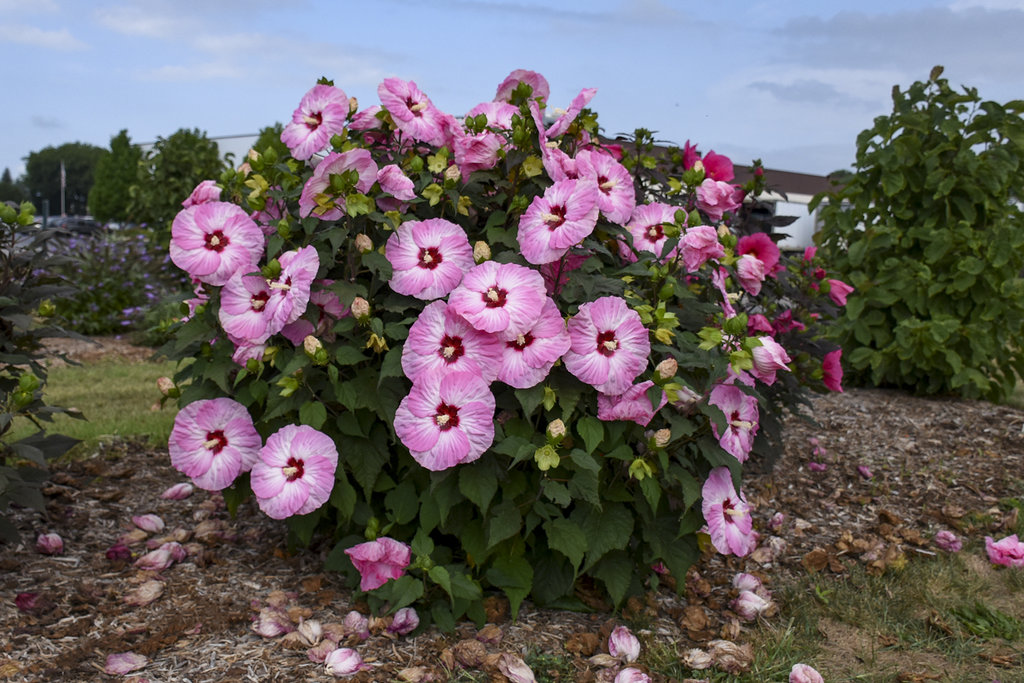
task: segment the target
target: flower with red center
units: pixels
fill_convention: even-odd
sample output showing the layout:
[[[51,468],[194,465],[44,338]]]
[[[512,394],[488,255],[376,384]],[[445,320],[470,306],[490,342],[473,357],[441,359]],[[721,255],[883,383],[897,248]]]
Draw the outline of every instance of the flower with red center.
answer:
[[[218,316],[224,330],[232,337],[253,344],[261,344],[282,329],[283,325],[274,321],[267,303],[271,300],[272,292],[266,278],[259,274],[245,274],[238,272],[223,286]]]
[[[707,260],[723,258],[725,254],[724,248],[718,239],[717,231],[711,226],[702,225],[689,228],[685,232],[681,240],[684,264],[688,272],[696,272]]]
[[[842,353],[842,349],[837,349],[826,354],[822,360],[823,382],[827,388],[831,391],[839,393],[843,392],[842,384],[843,374],[843,370],[841,362]]]
[[[272,296],[267,305],[275,327],[279,330],[288,324],[298,320],[305,311],[309,302],[311,286],[319,268],[319,258],[316,248],[311,245],[283,253],[277,258],[281,269],[280,274],[275,279],[266,280]]]
[[[402,350],[402,366],[405,376],[415,383],[422,374],[432,372],[448,373],[453,372],[474,372],[490,384],[497,377],[502,355],[502,342],[494,335],[476,330],[467,321],[450,309],[445,301],[435,301],[426,306],[411,327]]]
[[[569,349],[570,339],[565,323],[557,306],[552,299],[546,298],[540,315],[529,330],[504,343],[497,378],[510,386],[520,389],[532,387],[543,381],[556,361]]]
[[[360,574],[360,590],[369,591],[378,588],[390,580],[400,578],[411,561],[411,551],[408,545],[387,537],[378,537],[377,539],[350,547],[344,551]]]
[[[477,374],[470,372],[446,373],[432,372],[421,375],[398,407],[394,420],[395,433],[417,462],[429,470],[438,471],[475,460],[493,443],[495,399],[486,382]]]
[[[585,150],[577,153],[576,158],[579,179],[586,179],[595,183],[599,191],[597,195],[597,204],[601,212],[610,222],[620,225],[625,225],[632,215],[636,202],[633,178],[627,169],[610,155],[602,151]]]
[[[719,384],[710,393],[709,404],[719,408],[725,415],[726,420],[725,431],[721,433],[715,420],[711,421],[712,431],[722,448],[742,462],[746,460],[753,445],[753,441],[758,429],[759,412],[756,398],[745,393],[735,385]]]
[[[318,84],[305,94],[293,114],[292,119],[284,128],[281,135],[281,140],[290,150],[293,157],[299,160],[308,160],[315,154],[326,147],[333,135],[342,132],[350,110],[348,96],[340,89],[333,86]]]
[[[660,392],[661,398],[657,408],[653,407],[646,391],[655,385],[653,381],[645,381],[631,387],[619,395],[598,394],[598,419],[605,421],[632,421],[642,426],[647,426],[656,413],[666,404],[668,399],[664,391]]]
[[[231,399],[221,398],[196,401],[185,406],[176,416],[168,444],[172,466],[193,480],[196,486],[208,490],[220,490],[230,485],[239,474],[250,470],[258,459],[261,440],[245,407]]]
[[[512,93],[520,83],[525,83],[531,87],[532,91],[530,98],[535,99],[547,100],[550,93],[549,85],[544,76],[537,72],[521,69],[516,69],[509,74],[498,87],[493,100],[503,102],[510,102]]]
[[[783,370],[789,371],[788,363],[792,361],[783,347],[770,337],[759,337],[761,344],[752,350],[753,360],[752,374],[770,387],[775,381],[777,371]]]
[[[253,465],[250,482],[253,493],[261,510],[273,519],[282,519],[295,515],[304,515],[316,510],[326,502],[334,485],[338,456],[338,451],[332,439],[326,435],[307,425],[287,425],[268,438],[266,444],[259,452],[259,460]]]
[[[633,246],[635,250],[653,253],[660,259],[665,244],[668,240],[664,228],[666,224],[670,225],[674,223],[677,207],[670,206],[662,203],[655,202],[650,204],[636,206],[626,226],[633,238]],[[678,244],[665,258],[674,258],[679,252]],[[627,249],[624,255],[627,260],[634,261],[636,257]]]
[[[437,218],[421,221],[409,221],[401,224],[389,238],[385,247],[385,256],[392,265],[393,273],[389,284],[395,292],[425,300],[436,299],[447,295],[463,280],[464,274],[474,266],[473,252],[465,231],[459,226],[444,219]]]
[[[752,529],[752,519],[749,506],[744,496],[735,490],[728,467],[718,467],[711,471],[702,488],[702,512],[707,524],[713,546],[722,554],[734,554],[741,557],[750,553],[756,545],[756,536]]]
[[[190,207],[179,212],[173,221],[169,251],[172,262],[191,276],[207,284],[218,286],[224,285],[236,271],[253,269],[264,250],[264,235],[254,221],[237,205],[226,202],[210,202]]]
[[[536,197],[520,219],[517,238],[524,258],[531,263],[540,265],[558,260],[573,246],[579,243],[593,231],[599,214],[598,197],[600,192],[594,182],[566,179],[555,183],[541,196]]]
[[[546,298],[544,280],[538,272],[527,267],[512,263],[500,264],[494,261],[486,261],[468,270],[459,286],[450,295],[449,304],[454,311],[464,318],[476,329],[497,334],[503,340],[512,340],[529,331],[541,314]]]
[[[396,127],[401,131],[415,140],[439,146],[445,144],[445,124],[443,115],[413,81],[404,81],[398,78],[387,78],[378,87],[378,92],[382,105],[391,115]]]
[[[330,188],[332,175],[340,175],[350,170],[354,170],[358,176],[353,189],[362,193],[367,193],[376,181],[378,169],[369,152],[365,149],[357,148],[345,152],[328,154],[316,167],[313,174],[304,186],[299,199],[300,216],[304,218],[312,215],[326,221],[336,220],[344,216],[345,204],[345,196],[335,196]]]
[[[585,383],[593,386],[604,394],[615,395],[624,393],[647,365],[650,352],[650,342],[647,329],[643,326],[639,314],[629,308],[624,299],[614,296],[608,296],[581,305],[577,314],[567,322],[572,345],[563,358],[568,371]]]
[[[741,188],[723,181],[717,181],[707,177],[697,189],[697,207],[706,214],[714,222],[720,221],[725,213],[735,211],[742,203],[744,192]]]
[[[738,238],[737,251],[738,255],[751,254],[762,262],[765,274],[772,276],[785,267],[779,265],[780,251],[777,245],[767,233],[756,233]]]
[[[204,180],[198,184],[187,199],[182,202],[183,208],[188,208],[192,206],[221,200],[221,189],[214,180]]]

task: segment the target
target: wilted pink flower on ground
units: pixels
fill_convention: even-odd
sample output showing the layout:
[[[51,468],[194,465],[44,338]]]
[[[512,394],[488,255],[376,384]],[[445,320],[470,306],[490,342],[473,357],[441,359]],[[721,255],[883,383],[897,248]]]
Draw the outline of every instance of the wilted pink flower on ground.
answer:
[[[577,153],[576,157],[578,176],[580,180],[586,180],[596,183],[598,189],[597,204],[601,212],[610,222],[624,226],[633,213],[636,203],[633,179],[628,170],[610,155],[603,152],[584,150]]]
[[[841,363],[842,349],[838,349],[828,353],[824,356],[822,364],[823,374],[823,382],[828,389],[835,392],[843,392],[842,384],[843,374],[843,369]]]
[[[789,683],[824,683],[824,680],[818,671],[808,665],[802,663],[798,663],[793,666],[789,676]]]
[[[839,280],[829,279],[828,282],[830,286],[828,295],[837,306],[845,306],[847,301],[847,296],[854,291],[853,287]]]
[[[355,610],[350,610],[345,616],[342,623],[343,637],[354,635],[361,640],[366,640],[370,634],[368,617]],[[390,578],[398,578],[388,576],[380,585]],[[400,555],[400,550],[395,552]],[[384,537],[376,540],[382,540],[386,537]],[[385,539],[390,541],[393,539]]]
[[[341,153],[334,152],[327,155],[316,167],[313,174],[304,186],[299,199],[300,217],[307,217],[313,215],[325,221],[332,221],[340,218],[345,214],[345,196],[336,196],[330,185],[330,176],[341,175],[346,171],[353,170],[359,175],[353,189],[365,194],[377,180],[378,167],[366,149],[357,148]]]
[[[711,226],[702,225],[687,229],[683,235],[681,241],[684,264],[688,272],[696,272],[707,260],[723,258],[725,254],[724,248],[718,239],[717,231]]]
[[[765,277],[766,271],[763,262],[755,256],[751,254],[745,254],[738,259],[736,263],[736,274],[743,289],[751,295],[755,296],[759,294]]]
[[[387,78],[378,87],[377,91],[383,106],[391,115],[396,127],[402,132],[415,140],[439,146],[445,144],[444,116],[431,102],[413,81],[404,81],[398,78]]]
[[[16,594],[14,601],[16,607],[19,611],[31,614],[42,614],[50,611],[57,605],[44,594],[35,592],[21,592]]]
[[[317,84],[303,96],[289,123],[284,128],[281,135],[281,140],[290,150],[293,157],[299,160],[308,160],[315,154],[326,147],[332,136],[342,131],[350,110],[348,97],[340,88],[322,84]]]
[[[702,513],[707,523],[712,543],[720,553],[744,556],[751,552],[756,544],[756,537],[752,529],[752,519],[749,506],[742,493],[737,493],[733,485],[729,468],[719,467],[711,471],[702,488]]]
[[[732,586],[739,591],[749,591],[761,595],[764,590],[762,581],[757,577],[748,573],[742,572],[735,575],[732,582]]]
[[[503,350],[503,342],[494,335],[476,330],[464,319],[453,311],[446,302],[438,300],[427,305],[409,330],[408,337],[402,349],[402,366],[405,376],[414,383],[423,374],[429,372],[474,372],[489,384],[498,376]]]
[[[146,656],[132,652],[124,652],[126,653],[111,654],[107,656],[104,671],[107,675],[125,675],[133,671],[139,670],[147,665],[149,661]]]
[[[387,627],[387,631],[401,635],[406,635],[414,630],[419,626],[420,620],[418,615],[415,609],[411,607],[406,607],[400,609],[395,612],[392,622]]]
[[[161,517],[155,514],[148,514],[133,516],[132,521],[138,528],[150,533],[157,533],[161,531],[165,528],[165,524]]]
[[[307,514],[317,509],[327,501],[333,487],[338,459],[338,452],[332,438],[306,425],[286,425],[267,439],[267,443],[259,452],[259,460],[253,465],[250,482],[259,507],[269,516],[276,519],[283,519],[295,515]]]
[[[552,299],[546,298],[540,315],[528,330],[514,339],[504,342],[500,347],[502,352],[497,379],[516,388],[523,389],[535,386],[545,378],[554,364],[570,347],[570,339],[565,323],[557,306]]]
[[[618,626],[614,628],[609,637],[608,644],[608,650],[610,655],[625,662],[631,662],[636,661],[640,653],[640,644],[638,640],[626,626]]]
[[[226,283],[235,272],[253,270],[264,249],[264,235],[254,221],[237,205],[226,202],[210,202],[184,209],[178,213],[172,224],[169,252],[172,262],[191,276],[211,285],[220,286]]]
[[[535,683],[536,679],[532,670],[521,657],[507,653],[502,653],[498,661],[498,670],[512,683]]]
[[[326,673],[337,677],[345,677],[353,675],[362,669],[366,668],[359,653],[355,650],[350,648],[340,648],[333,651],[327,655],[324,661]]]
[[[944,529],[937,532],[934,539],[937,546],[941,549],[948,552],[959,552],[962,548],[962,541],[952,532]]]
[[[597,417],[601,420],[606,421],[625,420],[632,421],[643,426],[647,426],[658,410],[662,408],[668,401],[667,397],[662,390],[660,402],[656,408],[652,404],[646,392],[655,384],[649,380],[629,387],[624,393],[617,395],[598,394],[598,410]]]
[[[748,621],[752,621],[765,612],[771,607],[772,603],[751,590],[741,590],[740,594],[732,603],[733,610],[743,619]]]
[[[777,371],[789,371],[788,363],[792,361],[783,347],[770,337],[759,337],[760,345],[752,349],[753,361],[752,374],[770,387],[775,381]]]
[[[528,262],[539,265],[557,261],[573,246],[579,243],[593,231],[599,214],[598,197],[600,192],[595,182],[567,179],[558,181],[548,188],[543,195],[535,197],[519,222],[517,237],[523,256]]]
[[[870,468],[864,465],[857,466],[858,474],[865,479],[870,479],[873,477],[873,473]]]
[[[742,189],[723,181],[717,181],[707,177],[697,189],[697,207],[706,214],[712,221],[716,222],[722,219],[724,213],[734,211],[742,204],[744,193]]]
[[[751,254],[762,262],[765,274],[773,276],[779,267],[780,251],[777,245],[767,233],[753,233],[739,238],[737,245],[737,255]]]
[[[337,642],[325,638],[316,645],[307,650],[307,658],[312,662],[321,664],[325,661],[327,656],[337,648]]]
[[[544,76],[537,72],[521,69],[515,69],[507,76],[498,87],[494,99],[496,101],[509,102],[512,93],[521,82],[529,85],[532,89],[531,99],[539,98],[546,101],[550,93],[549,85]]]
[[[105,553],[106,558],[111,561],[122,561],[130,559],[132,554],[130,548],[126,545],[120,542],[116,542],[107,549]]]
[[[344,550],[361,576],[360,589],[364,591],[374,590],[392,579],[396,579],[402,576],[411,560],[411,551],[408,545],[387,537],[380,537],[373,541],[359,544]]]
[[[664,224],[674,224],[677,207],[655,202],[648,204],[636,206],[626,226],[633,238],[633,247],[638,251],[644,251],[652,253],[660,258],[665,244],[668,240],[664,230]],[[674,258],[680,249],[678,244],[665,258]],[[627,249],[623,254],[626,260],[634,261],[635,257]]]
[[[463,278],[461,284],[452,291],[449,300],[450,307],[478,330],[498,334],[503,340],[513,340],[531,329],[543,309],[546,298],[543,278],[537,271],[517,264],[487,261],[471,268]]]
[[[184,208],[210,202],[219,201],[221,196],[221,189],[214,180],[204,180],[198,184],[187,199],[181,203]]]
[[[1018,541],[1018,535],[1014,534],[1004,538],[997,542],[991,537],[985,536],[986,552],[991,563],[1012,567],[1024,568],[1024,542]]]
[[[633,667],[625,667],[616,674],[613,683],[650,683],[651,679],[647,674],[640,670]]]
[[[401,224],[385,245],[385,255],[394,270],[389,285],[395,292],[425,300],[431,300],[445,296],[458,286],[467,272],[474,267],[473,252],[465,232],[461,227],[444,219],[437,218],[421,221],[409,221]]]
[[[729,157],[715,153],[712,149],[701,158],[705,171],[706,177],[716,181],[731,182],[735,176],[733,163]]]
[[[268,606],[261,609],[253,621],[252,630],[257,634],[265,638],[275,638],[295,630],[294,626],[285,609],[278,606]]]
[[[402,399],[394,419],[394,429],[399,439],[422,466],[433,471],[443,470],[461,463],[475,461],[493,443],[495,399],[486,382],[477,374],[470,372],[445,373],[431,372],[420,376],[406,397]]]
[[[175,557],[169,544],[164,545],[143,555],[134,562],[134,566],[140,570],[153,571],[159,572],[167,569],[176,562]]]
[[[38,535],[36,541],[36,551],[45,555],[58,555],[62,554],[64,550],[64,546],[62,538],[57,533],[44,533]]]
[[[827,470],[827,465],[819,462],[812,461],[808,463],[808,470],[816,472],[822,472]]]
[[[578,312],[567,322],[572,345],[563,358],[567,369],[580,380],[595,387],[600,392],[611,395],[622,394],[632,386],[632,382],[647,366],[650,353],[650,342],[648,332],[637,313],[628,307],[624,299],[609,295],[581,305]]]
[[[122,599],[125,604],[136,606],[145,606],[157,600],[163,593],[165,586],[163,582],[155,579],[151,579],[143,582],[124,595]]]
[[[769,528],[777,532],[781,528],[784,523],[785,519],[785,514],[781,512],[776,512],[769,521],[768,524]]]
[[[196,401],[185,406],[176,417],[168,444],[172,466],[191,478],[196,485],[207,490],[220,490],[231,484],[241,472],[249,471],[257,460],[261,440],[245,407],[231,399],[221,398]]]
[[[757,400],[734,385],[719,384],[714,387],[709,396],[709,404],[716,406],[726,415],[726,429],[721,434],[715,420],[711,421],[712,430],[722,448],[742,462],[746,460],[753,445],[753,441],[758,429],[759,414]]]

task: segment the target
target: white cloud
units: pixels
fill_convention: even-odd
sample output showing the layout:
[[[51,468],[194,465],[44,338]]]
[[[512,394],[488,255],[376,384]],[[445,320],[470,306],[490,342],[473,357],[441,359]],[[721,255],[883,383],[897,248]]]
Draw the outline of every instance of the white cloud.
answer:
[[[216,62],[203,63],[205,64],[187,65],[167,65],[151,69],[142,70],[136,73],[139,79],[145,81],[181,82],[222,79],[235,79],[242,78],[246,72],[238,66],[231,64]]]
[[[35,114],[31,116],[31,123],[33,127],[44,129],[56,129],[64,127],[64,123],[57,118]]]
[[[0,28],[0,42],[9,42],[54,50],[71,51],[83,49],[88,46],[73,36],[68,29],[46,30],[33,26],[14,24],[2,24]]]
[[[118,33],[130,36],[154,38],[168,38],[187,35],[188,20],[181,14],[161,12],[159,8],[127,5],[105,7],[97,10],[95,14],[97,20],[101,25]]]

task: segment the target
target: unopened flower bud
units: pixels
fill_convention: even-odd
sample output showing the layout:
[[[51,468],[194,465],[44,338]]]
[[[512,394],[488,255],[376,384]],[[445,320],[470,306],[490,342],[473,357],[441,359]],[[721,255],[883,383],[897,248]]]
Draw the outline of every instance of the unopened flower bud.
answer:
[[[327,655],[324,661],[326,673],[337,677],[351,676],[364,667],[361,656],[356,650],[349,648],[338,648]]]
[[[360,233],[355,237],[354,242],[356,249],[361,253],[366,253],[372,251],[374,247],[372,240],[366,234]]]
[[[357,98],[351,95],[348,100],[349,108],[349,114],[355,114],[358,110],[359,104]]]
[[[676,398],[671,404],[674,409],[683,414],[689,415],[694,409],[696,405],[700,400],[701,396],[688,387],[683,386],[675,391]]]
[[[457,165],[453,164],[445,170],[444,175],[445,180],[458,181],[461,177],[461,173]]]
[[[370,313],[370,306],[368,301],[361,297],[356,297],[351,304],[350,311],[355,319],[361,321],[366,319]]]
[[[473,251],[473,255],[475,263],[479,264],[490,259],[491,257],[491,250],[488,244],[483,241],[478,241],[474,244]]]
[[[622,660],[626,662],[631,662],[636,661],[640,653],[640,644],[638,640],[626,626],[618,626],[610,633],[608,644],[608,651],[611,656]]]
[[[560,419],[555,419],[547,425],[546,433],[548,438],[557,443],[561,441],[566,436],[566,428],[564,422]]]
[[[667,447],[671,439],[671,429],[666,428],[655,431],[652,440],[653,444],[656,448],[663,449]]]
[[[419,626],[420,620],[415,609],[411,607],[408,607],[397,610],[391,623],[387,628],[388,631],[400,635],[405,635],[413,631]]]
[[[36,548],[39,553],[47,555],[59,555],[63,553],[64,548],[62,539],[57,533],[49,533],[45,534],[41,534],[37,537],[36,544]]]
[[[678,363],[674,358],[670,357],[663,360],[656,366],[655,371],[658,378],[663,381],[668,381],[676,375],[678,370]]]
[[[166,396],[170,396],[172,391],[176,389],[175,385],[172,379],[163,375],[156,380],[157,386],[162,395]]]

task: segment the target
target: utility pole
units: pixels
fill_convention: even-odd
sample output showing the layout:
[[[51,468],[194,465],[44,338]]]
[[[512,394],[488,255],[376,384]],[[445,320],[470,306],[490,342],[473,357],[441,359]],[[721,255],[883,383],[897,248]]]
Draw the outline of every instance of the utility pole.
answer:
[[[60,189],[61,217],[66,216],[65,196],[66,188],[66,174],[64,161],[61,159],[60,166]]]

